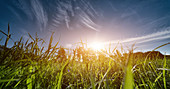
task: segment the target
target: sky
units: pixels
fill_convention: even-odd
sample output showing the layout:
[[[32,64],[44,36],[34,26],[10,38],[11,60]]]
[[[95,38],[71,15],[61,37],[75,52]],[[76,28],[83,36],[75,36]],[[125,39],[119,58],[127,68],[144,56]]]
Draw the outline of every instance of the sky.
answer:
[[[52,33],[55,32],[54,37],[53,44],[59,41],[59,45],[66,47],[71,47],[75,43],[82,41],[80,40],[90,43],[97,41],[101,42],[107,45],[111,43],[113,46],[119,43],[123,44],[125,46],[130,46],[135,43],[137,48],[136,51],[147,51],[152,50],[157,47],[163,44],[170,42],[170,0],[0,0],[0,30],[1,30],[7,33],[8,22],[10,25],[13,41],[18,41],[22,35],[25,41],[29,38],[28,33],[30,33],[34,38],[37,31],[38,36],[43,39],[48,42]],[[157,50],[165,54],[170,54],[170,45],[167,45]],[[0,38],[4,37],[0,44],[3,45],[4,43],[5,37],[6,36],[0,33]],[[10,41],[9,46],[14,44]]]

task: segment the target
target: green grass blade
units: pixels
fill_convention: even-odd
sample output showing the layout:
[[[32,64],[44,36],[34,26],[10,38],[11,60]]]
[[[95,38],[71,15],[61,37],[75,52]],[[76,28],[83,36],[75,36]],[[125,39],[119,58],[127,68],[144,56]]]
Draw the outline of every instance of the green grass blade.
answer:
[[[32,84],[33,80],[32,79],[32,75],[27,79],[26,83],[27,81],[27,89],[32,89]],[[34,69],[32,68],[34,67],[30,66],[29,71],[30,73],[34,71],[31,71]]]
[[[66,66],[68,65],[69,61],[70,60],[67,60],[64,65],[63,67],[62,65],[61,71],[59,77],[57,88],[57,89],[61,89],[61,82],[62,80],[63,72]]]
[[[20,84],[21,80],[13,87],[15,88]]]
[[[125,75],[125,79],[123,88],[126,89],[133,89],[134,82],[133,78],[132,67],[132,55],[130,53],[130,55],[127,66]]]
[[[167,89],[166,84],[166,79],[165,74],[165,70],[163,70],[163,78],[164,88]],[[166,57],[164,57],[164,61],[163,68],[166,68]]]
[[[3,79],[5,80],[0,80],[0,83],[12,81],[18,81],[20,79]]]
[[[132,69],[131,65],[128,65],[126,72],[126,75],[124,85],[124,89],[133,89],[133,84],[134,84],[132,71],[130,70]]]
[[[109,63],[109,67],[104,75],[99,83],[98,89],[100,89],[101,85],[101,84],[104,80],[104,79],[110,70],[111,69],[110,62]]]
[[[9,82],[4,86],[7,87],[11,82],[12,79],[13,81],[14,75],[10,80],[11,81],[7,81]]]
[[[161,78],[162,74],[162,72],[155,80],[153,84],[154,87],[155,85],[155,83]]]
[[[32,79],[30,78],[28,78],[26,82],[27,82],[27,89],[32,89]]]

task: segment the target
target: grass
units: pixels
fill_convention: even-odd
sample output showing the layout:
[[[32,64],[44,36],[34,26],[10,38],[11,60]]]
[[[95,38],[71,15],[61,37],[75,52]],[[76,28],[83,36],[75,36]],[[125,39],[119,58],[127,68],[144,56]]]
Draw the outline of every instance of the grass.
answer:
[[[99,89],[121,89],[119,88],[128,89],[170,89],[170,59],[166,59],[165,56],[163,60],[156,57],[153,59],[148,56],[144,57],[139,55],[134,55],[132,47],[129,51],[125,56],[122,52],[123,48],[120,52],[116,47],[113,50],[109,49],[109,51],[103,50],[97,52],[90,49],[86,49],[83,43],[74,49],[69,50],[69,51],[65,48],[59,47],[57,48],[58,43],[52,46],[53,34],[52,35],[47,50],[44,50],[44,47],[37,45],[44,43],[43,39],[38,38],[38,35],[34,38],[29,34],[31,41],[27,41],[24,43],[21,38],[20,40],[15,42],[11,48],[7,48],[8,41],[11,39],[10,34],[10,29],[8,25],[8,35],[1,31],[1,32],[7,36],[5,43],[0,52],[0,89],[12,89],[10,88],[20,89],[66,89],[64,88],[70,89],[81,88],[88,89],[86,88]],[[156,49],[169,44],[163,44],[162,46],[156,47]],[[98,56],[95,55],[98,54]]]

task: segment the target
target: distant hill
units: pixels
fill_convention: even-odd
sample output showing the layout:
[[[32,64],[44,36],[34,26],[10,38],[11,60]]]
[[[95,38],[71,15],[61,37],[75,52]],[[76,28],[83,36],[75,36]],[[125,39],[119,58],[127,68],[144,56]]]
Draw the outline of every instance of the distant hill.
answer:
[[[166,58],[169,59],[170,59],[170,55],[166,55]]]
[[[168,57],[169,59],[170,55],[163,55],[161,52],[157,51],[148,51],[146,52],[137,52],[133,54],[136,56],[141,56],[146,57],[148,54],[148,58],[155,59],[153,58],[158,58],[163,59],[164,57]]]

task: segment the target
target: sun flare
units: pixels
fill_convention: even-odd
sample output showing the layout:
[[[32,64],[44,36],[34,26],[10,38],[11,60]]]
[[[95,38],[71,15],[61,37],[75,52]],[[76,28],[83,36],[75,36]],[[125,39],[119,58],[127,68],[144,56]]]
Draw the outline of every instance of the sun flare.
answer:
[[[104,48],[103,44],[99,42],[92,42],[94,43],[90,44],[90,48],[97,51],[98,50],[100,50]]]

